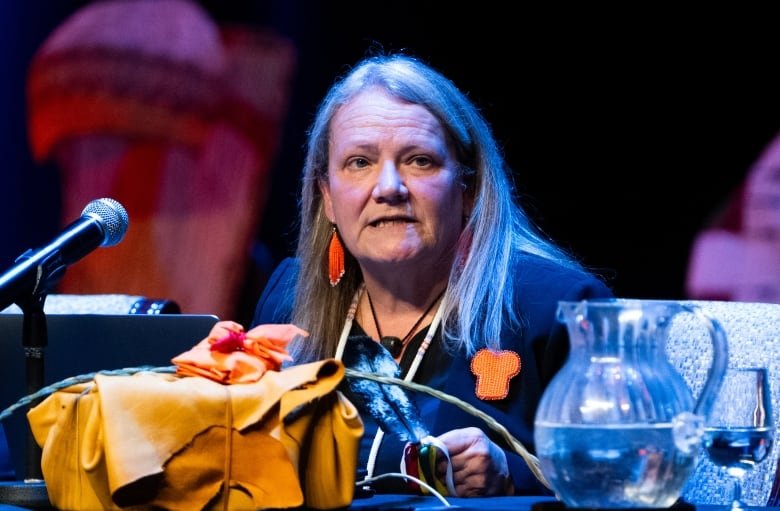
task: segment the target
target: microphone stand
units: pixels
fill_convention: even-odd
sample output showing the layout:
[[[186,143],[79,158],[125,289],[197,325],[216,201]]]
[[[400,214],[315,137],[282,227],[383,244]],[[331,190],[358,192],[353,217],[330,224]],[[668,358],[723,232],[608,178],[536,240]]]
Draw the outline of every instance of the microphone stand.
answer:
[[[25,358],[26,395],[31,395],[43,388],[45,380],[44,348],[48,345],[47,319],[44,310],[44,304],[48,293],[61,278],[66,268],[60,258],[55,256],[44,259],[37,268],[37,282],[28,295],[24,295],[15,301],[23,313],[22,342]],[[5,503],[29,506],[35,509],[52,509],[41,470],[41,460],[42,450],[36,442],[29,428],[26,435],[25,470],[24,480],[0,484],[0,504]],[[17,262],[29,257],[32,252],[28,251],[17,259]],[[30,409],[40,402],[39,398],[30,404]]]
[[[44,384],[44,349],[48,343],[47,321],[43,308],[46,295],[38,295],[17,303],[23,311],[22,341],[25,357],[26,385],[26,395],[31,395],[43,388]],[[33,438],[32,434],[28,430],[26,445],[26,467],[25,480],[43,478],[41,468],[41,457],[42,451]],[[40,400],[30,403],[30,407],[35,406]]]

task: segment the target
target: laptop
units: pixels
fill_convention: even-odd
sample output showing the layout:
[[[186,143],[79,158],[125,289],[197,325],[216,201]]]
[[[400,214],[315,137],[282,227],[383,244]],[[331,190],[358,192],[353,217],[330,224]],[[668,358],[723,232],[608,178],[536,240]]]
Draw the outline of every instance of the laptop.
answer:
[[[206,337],[218,318],[212,315],[186,314],[161,314],[157,315],[135,314],[112,315],[106,314],[47,314],[48,343],[43,351],[44,385],[49,385],[70,377],[100,371],[145,366],[171,366],[173,357],[191,348]],[[0,359],[2,363],[0,370],[0,411],[5,410],[27,394],[26,362],[22,342],[23,314],[0,314]],[[16,409],[11,416],[2,421],[17,479],[27,476],[26,464],[29,429],[25,408]]]

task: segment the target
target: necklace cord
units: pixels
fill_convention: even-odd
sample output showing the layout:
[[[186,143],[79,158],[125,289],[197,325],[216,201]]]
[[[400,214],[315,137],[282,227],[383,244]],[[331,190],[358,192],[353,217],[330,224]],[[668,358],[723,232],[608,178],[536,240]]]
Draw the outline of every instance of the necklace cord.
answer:
[[[446,289],[439,293],[413,325],[403,338],[399,339],[401,349],[405,346],[413,336],[416,330],[431,311],[447,289]],[[365,293],[367,297],[375,328],[380,339],[380,343],[386,347],[392,347],[396,344],[392,341],[397,337],[385,337],[382,333],[378,321],[374,306],[368,290],[366,288]],[[394,358],[398,356],[393,352]]]

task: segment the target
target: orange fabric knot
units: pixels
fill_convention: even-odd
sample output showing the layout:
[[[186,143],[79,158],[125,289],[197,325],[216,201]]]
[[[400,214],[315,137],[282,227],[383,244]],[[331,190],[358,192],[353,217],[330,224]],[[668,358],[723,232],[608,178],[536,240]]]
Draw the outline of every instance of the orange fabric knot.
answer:
[[[243,341],[244,341],[247,335],[243,332],[235,332],[231,331],[228,335],[220,339],[212,341],[209,349],[212,351],[217,351],[221,353],[231,353],[235,351],[244,351]]]
[[[496,351],[484,348],[476,353],[471,362],[471,371],[477,378],[475,395],[482,400],[497,400],[505,398],[509,391],[509,381],[521,371],[521,358],[517,353],[507,350]]]
[[[267,370],[279,371],[283,362],[292,360],[286,348],[288,343],[297,336],[309,336],[307,332],[291,324],[269,324],[259,325],[245,333],[243,326],[231,321],[219,321],[214,326],[208,336],[191,349],[173,358],[172,362],[176,367],[178,376],[201,376],[225,384],[257,382]]]

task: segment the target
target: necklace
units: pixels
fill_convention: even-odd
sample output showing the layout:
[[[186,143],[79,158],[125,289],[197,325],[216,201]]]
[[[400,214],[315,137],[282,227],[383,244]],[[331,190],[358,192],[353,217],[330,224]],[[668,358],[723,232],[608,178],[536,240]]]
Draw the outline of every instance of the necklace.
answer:
[[[445,295],[440,304],[423,341],[419,347],[411,364],[403,380],[409,382],[413,381],[415,375],[440,324],[446,304],[447,297]],[[341,361],[355,315],[360,297],[365,289],[364,283],[356,292],[350,305],[334,356]],[[384,431],[379,427],[370,450],[366,468],[368,478],[373,477],[374,469],[377,455],[383,439]]]
[[[405,346],[411,338],[421,323],[430,312],[444,293],[444,290],[435,298],[403,338],[399,338],[395,336],[383,336],[381,331],[370,295],[366,289],[366,294],[377,333],[380,338],[380,344],[389,351],[393,358],[398,359],[402,353]]]

